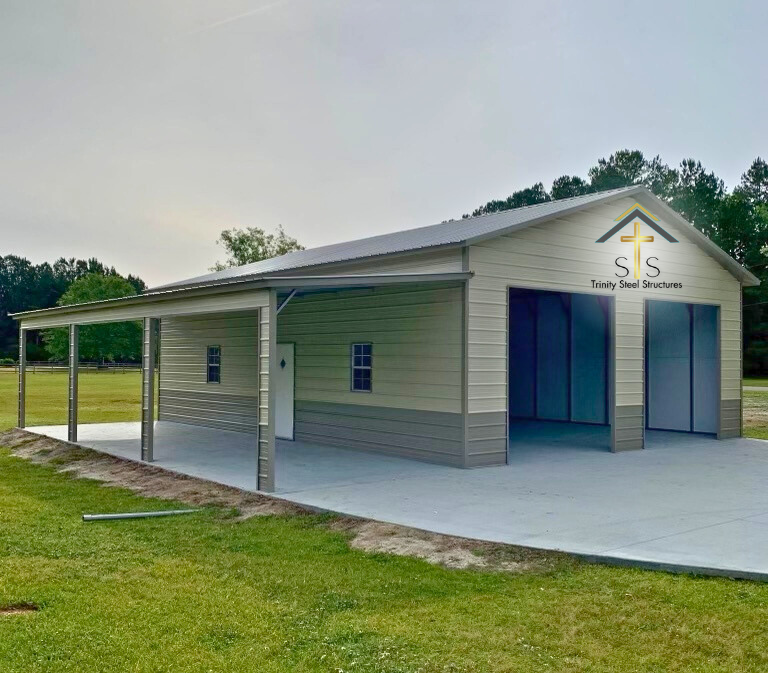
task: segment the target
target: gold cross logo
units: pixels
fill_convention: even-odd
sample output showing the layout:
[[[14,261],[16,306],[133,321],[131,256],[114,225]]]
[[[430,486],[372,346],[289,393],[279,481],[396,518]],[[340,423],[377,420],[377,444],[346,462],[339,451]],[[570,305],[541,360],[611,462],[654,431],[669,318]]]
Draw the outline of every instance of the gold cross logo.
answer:
[[[654,242],[654,236],[640,236],[640,222],[634,222],[634,236],[621,236],[621,242],[629,242],[634,243],[634,278],[639,280],[640,276],[641,262],[640,244],[645,243]]]

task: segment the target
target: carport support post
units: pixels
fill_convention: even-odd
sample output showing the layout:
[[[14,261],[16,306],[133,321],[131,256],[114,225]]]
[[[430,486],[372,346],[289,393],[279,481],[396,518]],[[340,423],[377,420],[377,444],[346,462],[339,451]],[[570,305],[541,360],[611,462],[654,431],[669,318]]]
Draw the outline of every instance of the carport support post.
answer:
[[[275,383],[277,371],[277,297],[275,289],[270,289],[268,305],[259,310],[259,399],[259,418],[257,442],[257,489],[263,491],[275,491]]]
[[[20,327],[19,338],[18,379],[18,428],[25,428],[26,369],[26,358],[27,330]]]
[[[154,416],[154,387],[157,334],[157,318],[144,318],[142,340],[142,371],[141,434],[141,461],[153,462]]]
[[[75,324],[69,324],[69,354],[68,371],[69,375],[68,384],[68,441],[73,442],[77,442],[78,405],[78,380],[79,358],[79,325]]]

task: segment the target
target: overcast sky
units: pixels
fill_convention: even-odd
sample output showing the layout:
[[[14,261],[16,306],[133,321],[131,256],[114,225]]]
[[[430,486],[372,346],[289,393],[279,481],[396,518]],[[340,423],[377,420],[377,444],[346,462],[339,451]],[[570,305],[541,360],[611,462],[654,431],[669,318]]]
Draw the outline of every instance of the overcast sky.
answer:
[[[622,147],[638,148],[671,164],[692,155],[733,186],[754,157],[768,155],[768,71],[765,46],[767,2],[518,2],[386,0],[183,0],[56,2],[0,0],[0,254],[20,254],[38,262],[63,256],[96,257],[154,285],[204,273],[223,252],[214,244],[221,228],[256,226],[271,229],[280,224],[307,247],[439,222],[540,180],[546,185],[563,173],[584,175],[596,159]]]

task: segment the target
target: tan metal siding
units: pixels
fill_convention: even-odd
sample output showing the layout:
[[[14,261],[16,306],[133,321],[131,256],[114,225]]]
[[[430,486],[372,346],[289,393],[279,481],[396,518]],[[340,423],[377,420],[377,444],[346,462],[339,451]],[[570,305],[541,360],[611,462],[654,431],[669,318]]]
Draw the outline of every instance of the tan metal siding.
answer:
[[[507,412],[482,412],[469,414],[467,418],[466,441],[466,452],[465,467],[477,467],[502,464],[506,463],[507,437]]]
[[[360,405],[351,405],[309,401],[297,401],[295,435],[297,440],[378,452],[457,466],[464,466],[463,423],[461,414],[441,412]]]
[[[632,245],[620,242],[618,235],[601,245],[594,242],[613,226],[616,217],[634,204],[633,198],[602,205],[511,234],[492,239],[470,247],[468,268],[476,274],[469,282],[468,407],[470,413],[506,410],[506,327],[507,286],[615,295],[616,403],[618,407],[643,405],[644,332],[644,302],[646,298],[713,304],[721,306],[721,399],[740,399],[740,283],[728,271],[685,236],[678,226],[662,221],[661,225],[678,238],[680,243],[671,243],[658,236],[652,244],[647,243],[642,256],[655,255],[662,273],[656,280],[683,282],[683,289],[618,289],[614,291],[591,288],[591,279],[617,281],[615,259],[623,255],[632,263]]]
[[[296,400],[461,413],[461,356],[462,352],[461,287],[420,287],[413,288],[378,288],[370,290],[350,290],[312,295],[293,299],[280,314],[278,322],[278,341],[296,343]],[[373,345],[373,389],[371,393],[350,391],[350,343],[370,341]]]
[[[187,317],[168,317],[161,320],[160,363],[160,419],[255,433],[257,429],[259,328],[258,311]],[[206,383],[207,348],[210,344],[221,346],[221,383]]]
[[[718,438],[728,438],[741,436],[742,432],[742,402],[739,398],[734,400],[722,400],[720,414],[720,430],[718,434]]]

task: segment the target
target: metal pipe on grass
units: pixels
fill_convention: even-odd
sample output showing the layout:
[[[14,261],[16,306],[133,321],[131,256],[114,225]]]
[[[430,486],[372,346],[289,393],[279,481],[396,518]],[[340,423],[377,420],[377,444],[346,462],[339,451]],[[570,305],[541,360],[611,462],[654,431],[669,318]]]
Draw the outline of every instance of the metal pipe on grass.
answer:
[[[201,511],[198,507],[197,509],[187,509],[141,512],[105,514],[83,514],[81,519],[85,522],[116,520],[169,516],[176,515],[189,514]]]

